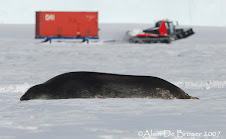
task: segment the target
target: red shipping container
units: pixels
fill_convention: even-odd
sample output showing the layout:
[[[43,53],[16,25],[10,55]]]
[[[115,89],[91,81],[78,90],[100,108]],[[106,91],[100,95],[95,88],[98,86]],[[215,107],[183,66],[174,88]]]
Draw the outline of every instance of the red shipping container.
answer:
[[[44,11],[46,12],[36,12],[36,38],[49,37],[94,37],[94,38],[98,37],[98,12],[48,12]]]

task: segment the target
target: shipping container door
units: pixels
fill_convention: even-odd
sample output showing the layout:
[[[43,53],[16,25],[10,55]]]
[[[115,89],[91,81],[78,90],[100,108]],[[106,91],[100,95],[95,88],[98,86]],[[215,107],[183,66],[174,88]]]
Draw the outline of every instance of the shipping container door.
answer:
[[[97,36],[97,31],[98,33],[97,28],[98,28],[97,25],[98,27],[97,22],[97,13],[93,12],[86,12],[88,13],[84,13],[83,19],[86,24],[84,24],[84,32],[83,32],[85,36],[87,36],[92,37]]]

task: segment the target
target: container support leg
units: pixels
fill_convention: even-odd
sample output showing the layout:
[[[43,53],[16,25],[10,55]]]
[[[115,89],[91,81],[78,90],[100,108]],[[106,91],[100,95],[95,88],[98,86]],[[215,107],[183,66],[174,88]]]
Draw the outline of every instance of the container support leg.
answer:
[[[47,38],[47,41],[51,42],[49,43],[51,44],[52,43],[52,39],[51,38]]]
[[[85,42],[86,41],[88,45],[89,43],[89,38],[83,38],[83,41],[81,42]]]

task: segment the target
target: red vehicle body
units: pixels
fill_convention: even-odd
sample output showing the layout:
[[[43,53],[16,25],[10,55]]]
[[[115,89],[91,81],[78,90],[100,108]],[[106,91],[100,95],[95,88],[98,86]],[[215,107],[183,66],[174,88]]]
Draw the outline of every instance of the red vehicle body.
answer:
[[[50,12],[44,11],[46,12],[41,11],[43,12],[36,12],[36,38],[56,37],[58,38],[62,37],[63,38],[69,37],[74,38],[78,38],[87,37],[92,38],[90,37],[98,38],[98,12]]]

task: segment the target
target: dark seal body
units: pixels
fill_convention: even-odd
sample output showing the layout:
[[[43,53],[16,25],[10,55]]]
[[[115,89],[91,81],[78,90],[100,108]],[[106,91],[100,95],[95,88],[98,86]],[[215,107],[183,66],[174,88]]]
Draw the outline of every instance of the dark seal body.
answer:
[[[147,98],[168,99],[198,99],[195,97],[191,97],[181,89],[174,85],[164,80],[157,77],[145,76],[120,75],[114,74],[102,73],[94,72],[69,72],[71,73],[66,73],[55,77],[42,84],[37,85],[30,88],[20,99],[21,101],[25,100],[36,99],[58,99],[81,98]]]

